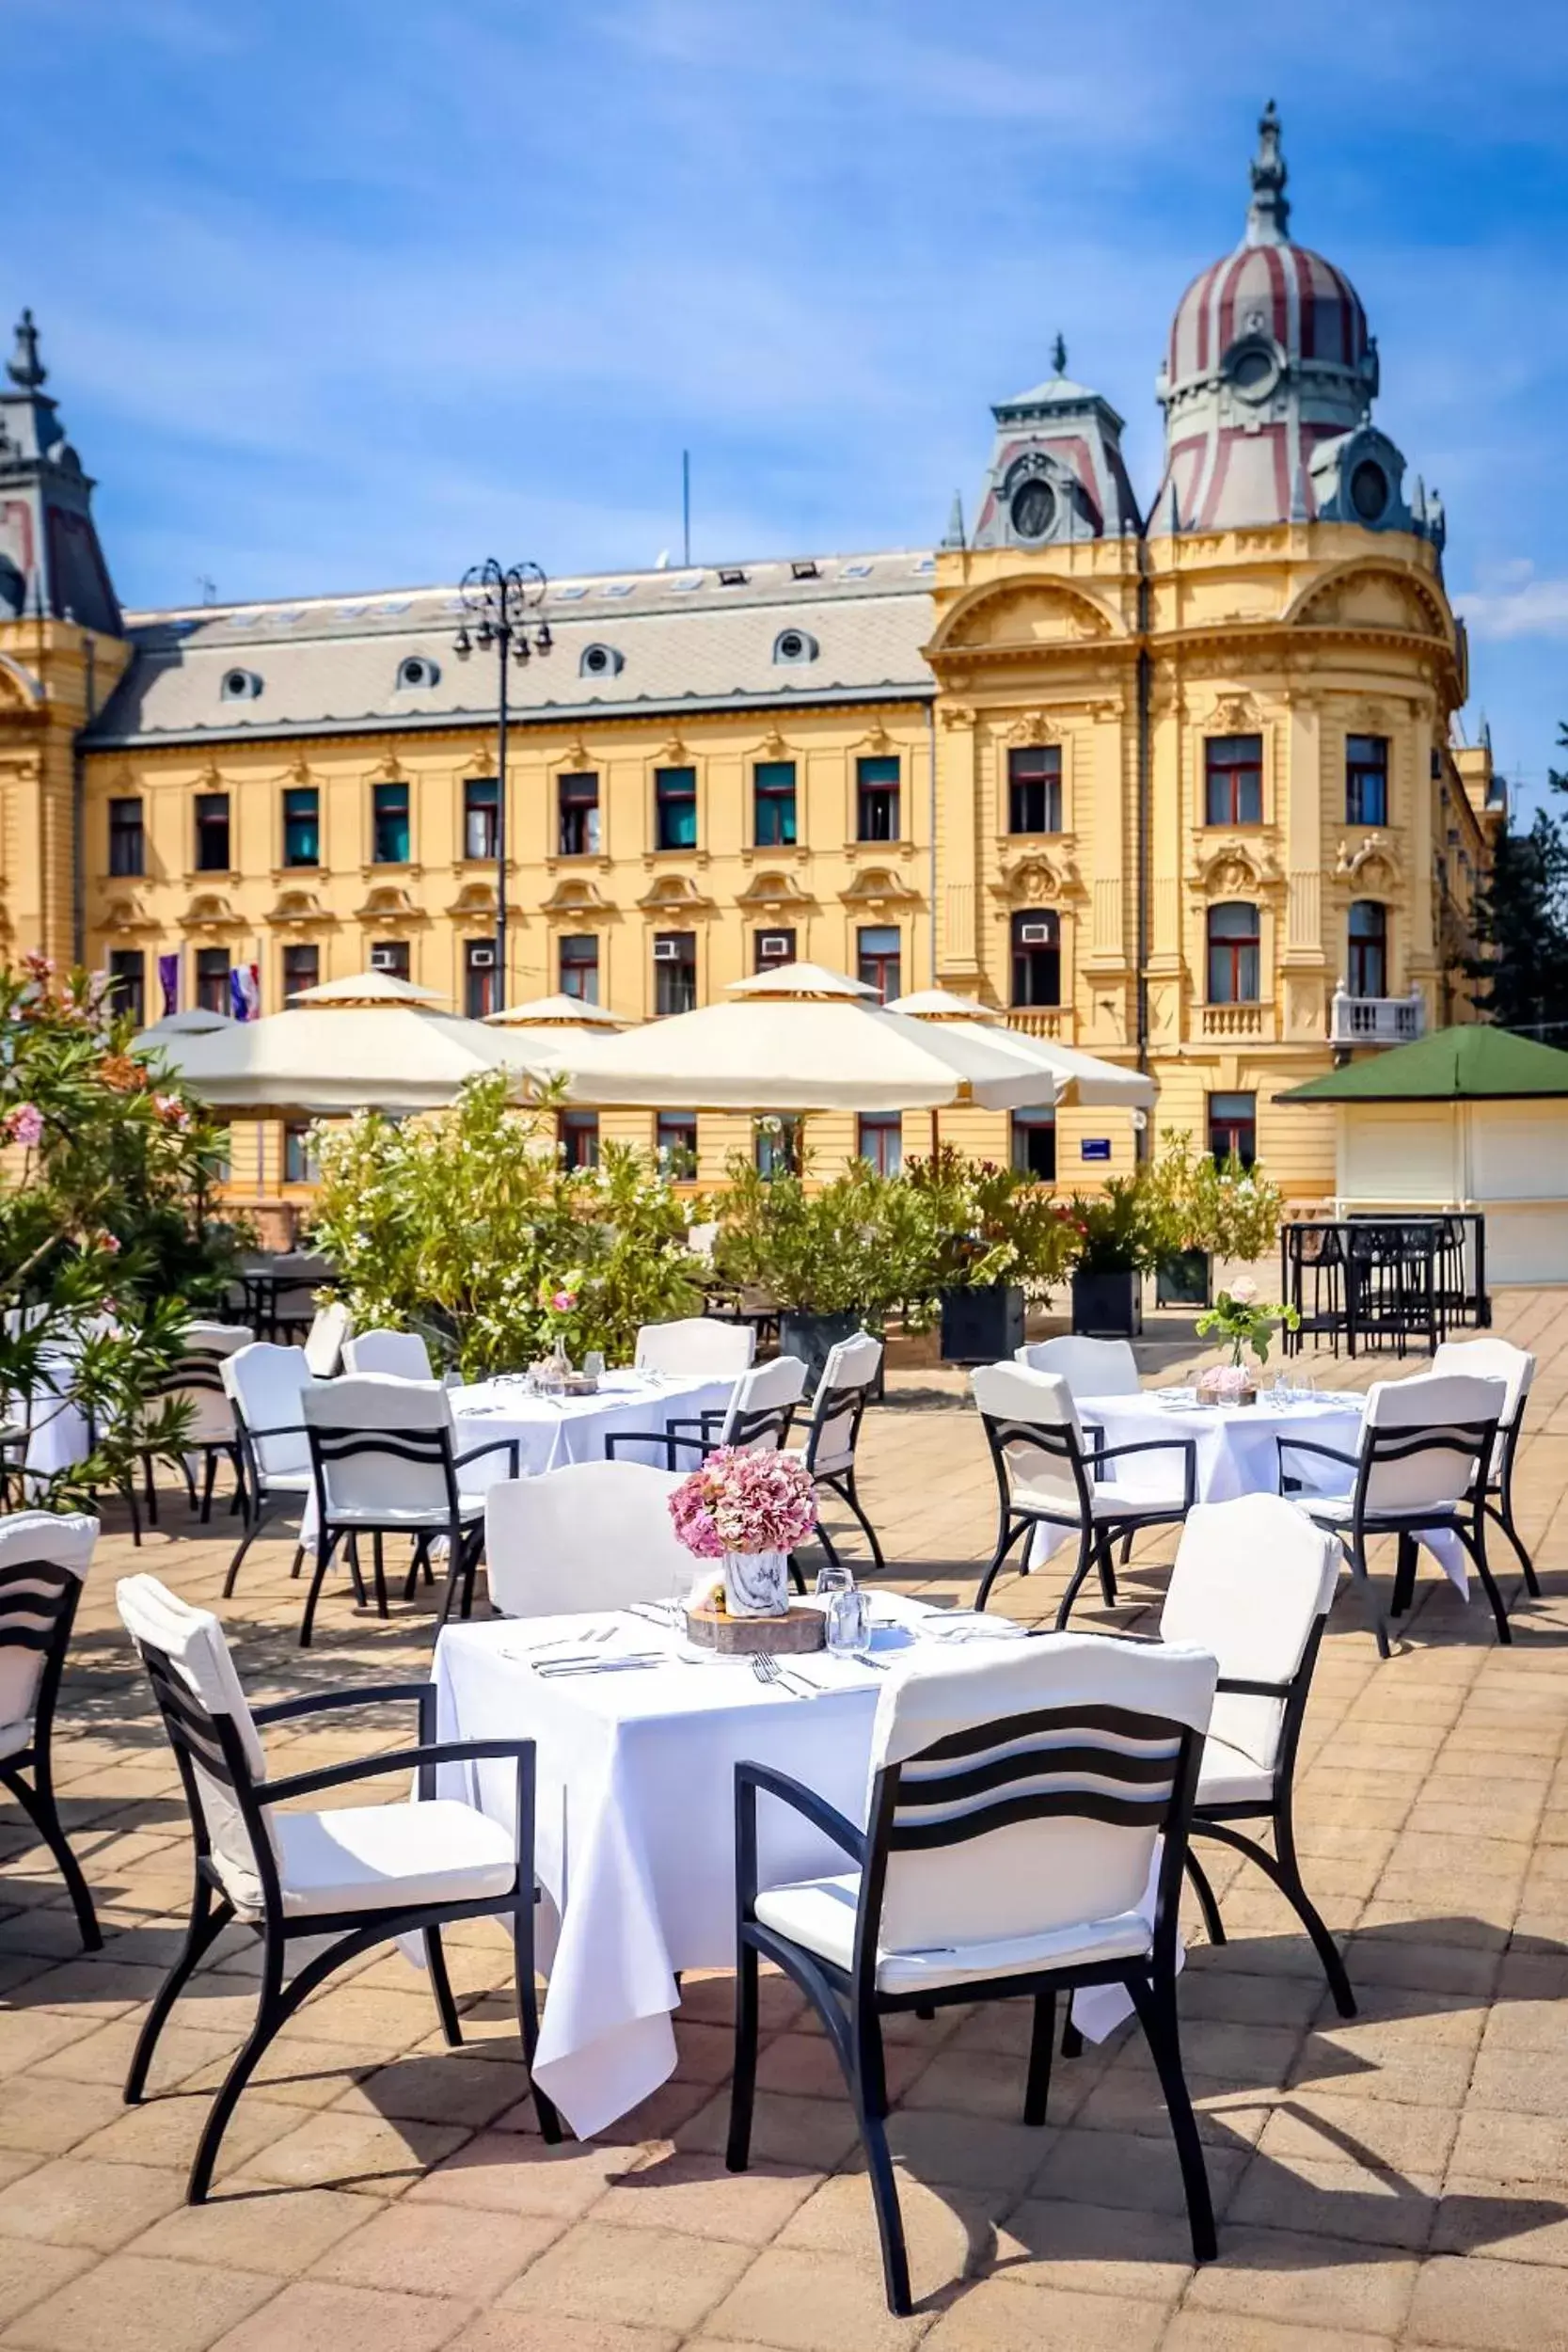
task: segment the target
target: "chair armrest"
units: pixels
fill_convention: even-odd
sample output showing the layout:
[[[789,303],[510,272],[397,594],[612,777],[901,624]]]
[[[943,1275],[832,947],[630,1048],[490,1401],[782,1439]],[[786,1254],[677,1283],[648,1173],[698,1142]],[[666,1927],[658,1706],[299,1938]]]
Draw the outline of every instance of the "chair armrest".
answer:
[[[752,1914],[757,1888],[756,1800],[759,1791],[772,1796],[800,1813],[863,1868],[865,1851],[865,1835],[824,1799],[787,1773],[744,1759],[735,1765],[736,1844],[736,1881],[741,1918],[748,1919]]]
[[[258,1803],[270,1807],[294,1798],[309,1796],[365,1778],[435,1768],[449,1762],[504,1759],[522,1762],[534,1753],[533,1740],[500,1739],[434,1742],[256,1784],[254,1791]]]
[[[515,1438],[499,1438],[484,1442],[453,1456],[453,1468],[465,1467],[491,1453],[505,1452],[509,1454],[511,1474],[515,1480],[519,1476],[519,1440]]]
[[[306,1423],[258,1427],[245,1423],[244,1432],[252,1441],[290,1436],[308,1436],[309,1432]]]
[[[436,1686],[427,1679],[402,1683],[371,1685],[358,1690],[345,1689],[291,1698],[251,1708],[252,1720],[260,1725],[272,1724],[310,1713],[395,1701],[413,1700],[423,1704]]]
[[[1158,1451],[1180,1451],[1183,1456],[1184,1485],[1184,1506],[1190,1510],[1196,1499],[1196,1440],[1190,1438],[1171,1438],[1166,1439],[1132,1441],[1097,1451],[1093,1458],[1097,1470],[1106,1462],[1128,1455]]]
[[[664,1449],[668,1467],[673,1472],[676,1468],[675,1454],[677,1448],[683,1447],[701,1455],[704,1441],[698,1437],[682,1437],[672,1427],[657,1431],[634,1432],[625,1431],[607,1433],[604,1439],[605,1458],[610,1461],[617,1458],[617,1449],[620,1445],[658,1447]]]
[[[1294,1439],[1276,1436],[1277,1468],[1281,1494],[1286,1490],[1285,1456],[1287,1453],[1308,1454],[1332,1461],[1354,1472],[1359,1467],[1358,1457],[1323,1444],[1300,1438]],[[1300,1479],[1290,1482],[1300,1488]]]
[[[1287,1682],[1274,1682],[1221,1676],[1215,1685],[1217,1693],[1266,1696],[1283,1700],[1290,1696],[1292,1686]]]

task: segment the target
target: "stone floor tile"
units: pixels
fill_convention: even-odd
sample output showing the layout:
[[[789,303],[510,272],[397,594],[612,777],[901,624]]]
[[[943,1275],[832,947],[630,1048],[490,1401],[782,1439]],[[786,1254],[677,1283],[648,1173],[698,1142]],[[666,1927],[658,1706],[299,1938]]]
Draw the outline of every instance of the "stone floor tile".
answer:
[[[1341,2329],[1327,2330],[1243,2314],[1206,2311],[1178,2312],[1162,2342],[1162,2352],[1388,2352],[1392,2338]]]
[[[432,2169],[408,2193],[411,2204],[426,2201],[474,2206],[495,2212],[576,2218],[594,2204],[610,2184],[641,2166],[641,2151],[611,2143],[565,2141],[553,2147],[515,2133],[492,2133],[476,2136],[451,2157]]]
[[[378,2212],[366,2226],[340,2239],[316,2260],[311,2277],[424,2296],[456,2296],[482,2305],[490,2302],[560,2235],[566,2223],[539,2217],[514,2217],[500,2229],[492,2216],[475,2208],[432,2203],[414,2207],[402,2201]]]
[[[0,2327],[8,2322],[81,2274],[96,2267],[96,2258],[89,2249],[0,2238]]]
[[[90,2161],[71,2155],[48,2161],[13,2185],[0,2200],[0,2234],[91,2249],[105,2254],[127,2243],[183,2200],[184,2181],[182,2172],[117,2162]]]
[[[287,2031],[268,2048],[251,2076],[250,2088],[270,2101],[301,2108],[318,2108],[335,2106],[355,2083],[382,2070],[387,2065],[387,2051],[372,2046],[292,2040]],[[188,2074],[180,2087],[184,2092],[214,2094],[228,2074],[237,2045],[225,2042],[219,2053]],[[155,2077],[162,2069],[165,2035],[154,2069]]]
[[[11,2075],[63,2048],[82,2041],[82,2027],[73,2018],[51,2010],[13,2010],[0,2012],[0,2076]],[[7,1942],[11,1923],[7,1923]]]
[[[128,2246],[129,2252],[292,2277],[305,2272],[324,2252],[352,2232],[371,2226],[381,2208],[372,2201],[348,2192],[325,2189],[285,2189],[260,2185],[236,2190],[220,2182],[211,2198],[198,2207],[181,2203]]]
[[[291,2032],[306,2040],[348,2042],[379,2047],[389,2059],[425,2040],[437,2024],[429,1993],[380,1991],[354,1982],[332,1985],[305,2004],[291,2023]]]
[[[681,2338],[668,2330],[624,2327],[616,2323],[578,2320],[557,2312],[542,2313],[499,2309],[481,2314],[451,2341],[446,2352],[677,2352]]]
[[[35,2347],[37,2352],[203,2352],[278,2292],[277,2279],[246,2271],[121,2252],[65,2284],[37,2303],[5,2331],[6,2346]]]
[[[776,2348],[781,2352],[898,2352],[920,2339],[929,2327],[927,2317],[895,2318],[887,2311],[879,2264],[824,2251],[807,2252],[776,2248],[758,2255],[707,2316],[703,2338]]]
[[[1234,2225],[1271,2228],[1419,2252],[1431,2239],[1441,2184],[1441,2174],[1361,2166],[1297,2154],[1286,2159],[1260,2150],[1254,2157],[1231,2201],[1227,2218]]]
[[[38,2012],[39,2018],[65,2025],[75,2037],[55,2047],[29,2070],[42,2077],[121,2087],[126,2077],[141,2021],[135,2013],[83,2035],[81,2026],[52,2012]],[[236,2037],[210,2032],[177,2019],[165,2027],[158,2043],[149,2083],[150,2097],[185,2083],[200,2069],[214,2066],[214,2087],[231,2062],[239,2043]]]
[[[594,2220],[623,2227],[665,2230],[760,2248],[769,2242],[823,2184],[821,2175],[802,2169],[755,2165],[740,2175],[730,2173],[721,2157],[673,2150],[668,2154],[654,2158],[609,2187],[594,2211]]]
[[[532,2263],[516,2284],[499,2298],[536,2312],[558,2312],[577,2318],[668,2328],[680,2333],[696,2329],[746,2274],[752,2261],[750,2249],[719,2238],[616,2227],[595,2217],[573,2225]]]
[[[1568,2346],[1568,2298],[1561,2274],[1531,2263],[1494,2260],[1480,2256],[1442,2256],[1422,2265],[1409,2313],[1407,2342],[1423,2346],[1460,2347],[1468,2352],[1561,2352]]]
[[[1184,2302],[1189,2312],[1231,2312],[1257,2318],[1298,2322],[1305,2310],[1325,2329],[1398,2335],[1419,2267],[1414,2260],[1347,2240],[1227,2223],[1221,2235],[1220,2258],[1196,2273]]]
[[[76,2153],[85,2157],[153,2166],[187,2167],[193,2159],[211,2102],[204,2096],[176,2093],[128,2109],[121,2104],[118,2118],[78,2146]],[[298,2110],[258,2095],[241,2099],[225,2133],[221,2158],[226,2168],[240,2165],[271,2142],[298,2127]]]
[[[1107,2208],[1180,2216],[1186,2210],[1180,2168],[1173,2142],[1133,2133],[1063,2130],[1031,2183],[1031,2196],[1056,2201],[1069,2201]],[[1249,2158],[1245,2149],[1206,2150],[1211,2197],[1217,2214],[1226,2211]]]
[[[964,2292],[940,2318],[925,2339],[926,2352],[1045,2352],[1045,2347],[1056,2347],[1058,2352],[1151,2352],[1164,2342],[1169,2307],[1164,2303],[1075,2291],[1065,2286],[1033,2284],[1010,2278],[987,2278]]]
[[[125,2113],[119,2090],[108,2085],[80,2085],[24,2073],[0,2082],[0,2148],[49,2154],[64,2153]]]
[[[1515,2261],[1536,2262],[1557,2266],[1562,2273],[1563,2293],[1568,2296],[1568,2185],[1548,2181],[1518,2181],[1468,2174],[1451,2166],[1436,2217],[1432,2244],[1435,2252],[1464,2255],[1485,2253]]]
[[[284,2136],[271,2140],[242,2165],[246,2178],[293,2186],[342,2187],[395,2196],[462,2145],[467,2135],[460,2128],[406,2122],[334,2109],[309,2114]]]
[[[751,2152],[757,2160],[825,2172],[837,2168],[859,2143],[853,2113],[845,2099],[800,2098],[775,2092],[758,2092],[755,2105]],[[696,2152],[721,2153],[729,2129],[729,2099],[727,2091],[711,2100],[673,2134],[677,2146]]]
[[[1272,2107],[1258,2143],[1260,2153],[1275,2161],[1341,2164],[1376,2172],[1418,2170],[1439,2173],[1461,2124],[1458,2113],[1360,2096],[1354,2084],[1333,2083],[1291,2092]]]
[[[472,2306],[448,2297],[437,2299],[309,2280],[288,2284],[273,2300],[219,2340],[219,2352],[432,2352],[448,2344],[473,2313]]]
[[[333,2104],[335,2111],[379,2115],[392,2120],[483,2128],[517,2103],[528,2082],[521,2067],[475,2058],[459,2063],[446,2055],[439,2058],[408,2058],[353,2081]]]
[[[1142,2211],[1033,2195],[1009,2213],[998,2233],[997,2266],[1008,2276],[1085,2292],[1174,2303],[1194,2271],[1193,2253],[1185,2213]]]
[[[1543,2051],[1504,2050],[1483,2046],[1476,2059],[1468,2104],[1474,2106],[1506,2108],[1516,2113],[1550,2115],[1568,2126],[1568,2043],[1556,2055]]]

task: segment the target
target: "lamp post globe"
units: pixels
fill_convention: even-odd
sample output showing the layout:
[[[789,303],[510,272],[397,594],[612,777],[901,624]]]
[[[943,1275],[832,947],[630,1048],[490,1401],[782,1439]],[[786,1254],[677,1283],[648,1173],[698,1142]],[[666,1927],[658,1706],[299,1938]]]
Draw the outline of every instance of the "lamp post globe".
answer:
[[[466,660],[473,650],[495,650],[497,659],[498,774],[494,835],[496,912],[496,1010],[506,1004],[509,993],[507,883],[507,808],[509,710],[508,689],[508,655],[522,668],[535,655],[548,655],[553,640],[542,612],[548,583],[541,566],[531,561],[505,566],[492,556],[466,571],[459,586],[463,618],[453,639],[453,651]]]

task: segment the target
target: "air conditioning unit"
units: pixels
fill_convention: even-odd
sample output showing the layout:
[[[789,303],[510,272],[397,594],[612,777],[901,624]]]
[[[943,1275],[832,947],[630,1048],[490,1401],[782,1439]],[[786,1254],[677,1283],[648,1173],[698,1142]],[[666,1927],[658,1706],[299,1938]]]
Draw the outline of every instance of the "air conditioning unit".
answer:
[[[372,947],[370,961],[372,970],[395,972],[399,960],[396,948],[389,946],[379,946]]]
[[[793,960],[794,946],[791,937],[787,934],[761,934],[758,943],[758,955],[762,961],[787,961]]]
[[[497,961],[497,952],[494,946],[487,945],[473,945],[468,948],[467,959],[469,970],[487,970],[495,967]]]
[[[1055,944],[1053,926],[1047,921],[1025,921],[1021,925],[1019,936],[1021,945],[1048,946]]]
[[[654,944],[653,954],[655,961],[675,961],[679,960],[680,950],[678,943],[673,939],[657,939]]]

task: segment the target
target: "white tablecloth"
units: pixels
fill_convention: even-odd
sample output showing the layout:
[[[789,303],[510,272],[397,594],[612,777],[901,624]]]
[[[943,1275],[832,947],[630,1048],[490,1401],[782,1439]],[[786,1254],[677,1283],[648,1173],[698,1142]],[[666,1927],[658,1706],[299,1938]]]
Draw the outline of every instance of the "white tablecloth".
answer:
[[[873,1724],[883,1671],[815,1653],[802,1666],[824,1689],[809,1698],[760,1684],[746,1660],[679,1661],[644,1670],[555,1679],[534,1675],[527,1660],[554,1639],[606,1621],[578,1616],[451,1627],[443,1631],[435,1657],[441,1738],[532,1737],[537,1743],[537,1875],[550,1900],[540,1905],[541,1964],[549,1978],[537,2059],[538,2079],[580,2137],[601,2130],[650,2094],[673,2070],[677,1971],[735,1965],[734,1764],[747,1758],[794,1774],[859,1824],[864,1818]],[[840,1851],[787,1808],[765,1799],[759,1804],[759,1853],[764,1883],[834,1874],[850,1866]],[[515,1767],[483,1763],[446,1769],[440,1793],[464,1797],[512,1827]],[[878,1593],[877,1613],[876,1656],[894,1658],[927,1608],[917,1601]],[[1117,1986],[1079,1994],[1074,2012],[1085,2032],[1102,2036],[1128,2011],[1125,1996]],[[623,1614],[614,1646],[629,1651],[662,1646],[667,1639],[648,1621]]]

